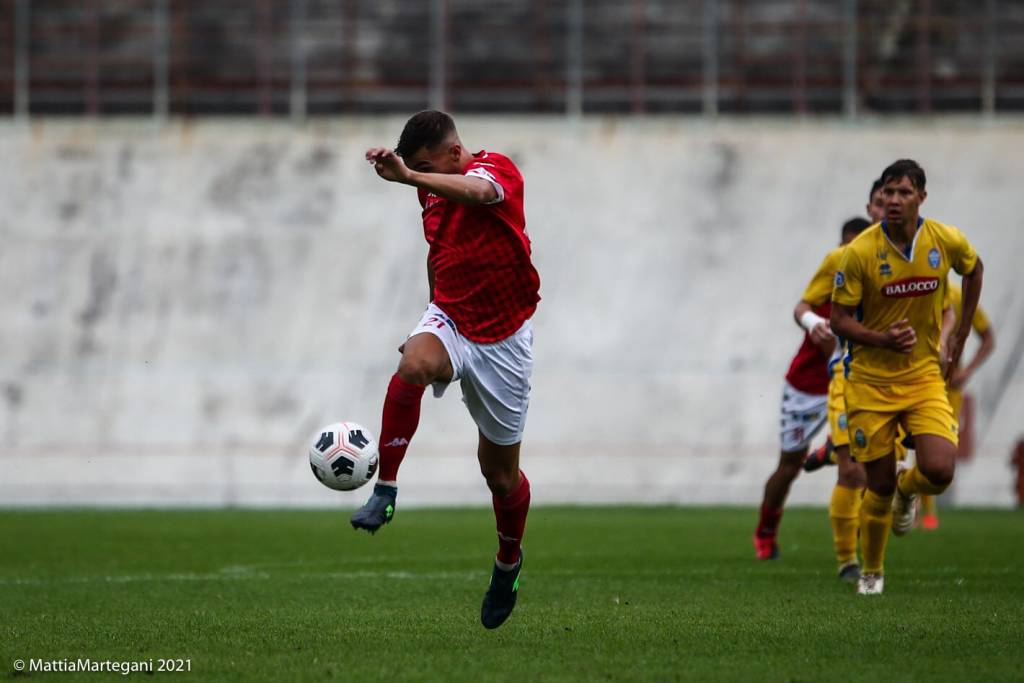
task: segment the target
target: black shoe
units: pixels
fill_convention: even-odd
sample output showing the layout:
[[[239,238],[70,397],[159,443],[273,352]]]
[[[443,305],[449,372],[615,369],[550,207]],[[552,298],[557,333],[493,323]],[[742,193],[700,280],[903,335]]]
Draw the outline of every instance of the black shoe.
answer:
[[[395,510],[395,504],[397,493],[397,487],[376,484],[371,496],[363,506],[352,515],[350,522],[354,529],[364,529],[373,534],[383,525],[389,523],[393,518]]]
[[[842,581],[853,584],[858,584],[861,574],[861,570],[859,564],[855,561],[843,565],[838,572],[838,578]]]
[[[807,472],[813,472],[823,467],[836,464],[833,458],[834,447],[830,438],[825,444],[818,449],[808,454],[803,464],[803,470]]]
[[[522,552],[520,552],[520,558],[514,568],[507,571],[500,569],[496,564],[493,571],[489,587],[482,602],[481,611],[481,624],[488,629],[494,629],[502,625],[512,613],[516,603],[518,591],[520,574],[523,562]]]

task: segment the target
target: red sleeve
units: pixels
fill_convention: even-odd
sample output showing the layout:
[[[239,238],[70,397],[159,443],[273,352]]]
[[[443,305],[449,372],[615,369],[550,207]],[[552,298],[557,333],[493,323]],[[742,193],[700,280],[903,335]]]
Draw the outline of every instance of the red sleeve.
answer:
[[[522,182],[522,178],[517,168],[508,158],[498,154],[484,152],[474,158],[466,168],[464,175],[483,178],[492,184],[499,196],[493,203],[500,203],[512,194],[516,194]]]

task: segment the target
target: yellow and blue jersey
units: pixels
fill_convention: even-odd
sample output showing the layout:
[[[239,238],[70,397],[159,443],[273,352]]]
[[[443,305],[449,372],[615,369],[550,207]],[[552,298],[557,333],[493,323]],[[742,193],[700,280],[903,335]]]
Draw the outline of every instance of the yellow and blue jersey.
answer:
[[[840,246],[828,252],[807,286],[801,299],[815,308],[831,301],[835,273],[838,271],[844,247]]]
[[[835,279],[832,302],[857,309],[857,317],[865,327],[881,333],[894,323],[906,318],[917,334],[917,343],[910,354],[850,343],[848,354],[849,376],[852,381],[883,385],[920,380],[932,375],[940,376],[939,349],[942,313],[947,297],[947,276],[950,268],[961,274],[972,273],[978,260],[975,250],[958,229],[930,219],[919,219],[918,229],[913,241],[906,251],[898,250],[891,242],[884,222],[867,228],[844,249]]]

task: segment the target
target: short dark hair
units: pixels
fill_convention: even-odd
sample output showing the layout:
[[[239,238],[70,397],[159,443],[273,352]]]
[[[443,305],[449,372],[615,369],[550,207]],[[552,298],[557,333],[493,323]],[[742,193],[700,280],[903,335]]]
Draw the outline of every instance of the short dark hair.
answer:
[[[415,154],[424,148],[431,149],[442,143],[456,129],[453,119],[446,113],[434,110],[426,110],[417,113],[408,120],[404,127],[395,150],[396,155],[406,158]]]
[[[926,179],[925,172],[921,166],[915,161],[908,159],[902,159],[893,163],[882,172],[880,179],[883,185],[891,181],[897,181],[904,177],[908,178],[916,190],[920,191],[925,191]]]
[[[870,190],[868,199],[869,203],[873,200],[874,194],[883,186],[883,182],[881,176],[875,180],[873,182]]]
[[[841,231],[841,236],[844,240],[848,237],[851,238],[856,236],[871,225],[871,222],[861,217],[855,217],[846,221],[843,225]]]

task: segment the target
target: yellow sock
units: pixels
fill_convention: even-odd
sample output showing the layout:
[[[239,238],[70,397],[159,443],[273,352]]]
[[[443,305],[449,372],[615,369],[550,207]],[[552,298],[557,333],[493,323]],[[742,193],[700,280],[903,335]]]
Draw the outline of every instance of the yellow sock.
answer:
[[[842,565],[856,561],[857,534],[859,527],[859,518],[861,503],[861,489],[848,488],[837,484],[833,490],[829,510],[829,516],[833,533],[834,545],[838,563]]]
[[[948,487],[948,485],[942,486],[936,485],[929,481],[920,471],[916,465],[908,471],[904,471],[898,480],[897,484],[901,493],[905,496],[916,494],[938,495],[944,492]]]
[[[892,504],[893,496],[881,496],[869,490],[865,490],[860,512],[861,547],[863,562],[862,572],[867,573],[883,573],[885,551],[892,521]]]
[[[935,515],[935,496],[928,494],[921,494],[921,509],[924,515]]]

